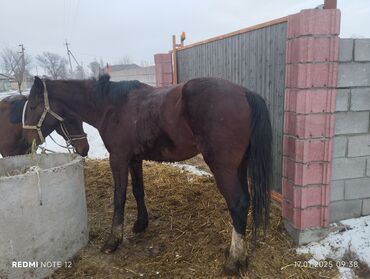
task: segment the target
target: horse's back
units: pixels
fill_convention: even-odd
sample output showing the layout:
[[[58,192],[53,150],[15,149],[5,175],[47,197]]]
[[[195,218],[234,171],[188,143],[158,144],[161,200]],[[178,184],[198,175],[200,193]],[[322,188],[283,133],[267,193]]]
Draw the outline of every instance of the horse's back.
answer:
[[[251,118],[250,107],[246,97],[247,89],[226,80],[215,78],[198,78],[186,82],[183,86],[182,93],[182,97],[184,105],[184,112],[188,120],[190,126],[199,144],[201,149],[207,149],[222,150],[231,157],[237,157],[237,161],[241,160],[240,156],[243,156],[249,143]]]
[[[239,132],[243,131],[250,121],[250,108],[246,97],[247,89],[226,80],[215,78],[198,78],[186,82],[183,86],[182,93],[182,97],[184,104],[186,113],[190,121],[196,126],[200,127],[205,125],[213,130],[218,127],[227,126],[232,129],[241,124],[245,126]]]

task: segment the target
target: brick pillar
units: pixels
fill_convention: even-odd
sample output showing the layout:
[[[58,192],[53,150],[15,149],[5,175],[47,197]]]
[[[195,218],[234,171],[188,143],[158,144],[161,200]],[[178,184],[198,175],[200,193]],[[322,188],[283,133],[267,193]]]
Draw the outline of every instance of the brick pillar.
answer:
[[[172,71],[173,73],[172,62],[172,54],[170,53],[167,53],[163,54],[155,54],[154,57],[155,62],[156,82],[156,86],[159,87],[165,86],[174,84],[173,83],[173,78]]]
[[[325,236],[329,222],[330,189],[332,152],[335,118],[335,105],[338,68],[340,17],[340,11],[336,9],[312,10],[304,10],[288,17],[287,41],[285,99],[284,118],[283,163],[282,192],[283,196],[283,204],[282,204],[284,224],[295,240],[300,244],[309,242]]]

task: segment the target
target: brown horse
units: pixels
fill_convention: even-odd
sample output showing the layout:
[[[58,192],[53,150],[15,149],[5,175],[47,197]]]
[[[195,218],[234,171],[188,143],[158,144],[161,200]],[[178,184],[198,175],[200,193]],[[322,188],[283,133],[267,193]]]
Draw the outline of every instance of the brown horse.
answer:
[[[61,81],[46,81],[47,92],[41,81],[36,77],[30,94],[26,120],[28,124],[37,123],[43,110],[46,91],[54,111],[63,117],[73,117],[90,124],[98,129],[106,147],[110,154],[110,163],[114,179],[114,210],[111,233],[101,251],[108,253],[115,251],[121,242],[128,175],[130,171],[133,184],[133,191],[137,204],[137,219],[133,228],[133,232],[143,232],[148,225],[148,213],[145,205],[142,166],[142,160],[167,161],[171,162],[187,159],[201,153],[214,175],[218,188],[225,199],[232,219],[233,227],[231,244],[224,268],[227,273],[234,273],[246,266],[246,247],[244,239],[249,206],[252,205],[254,236],[261,225],[266,229],[269,213],[271,177],[272,170],[271,157],[272,130],[267,107],[262,97],[226,80],[211,78],[198,78],[172,87],[155,88],[136,81],[109,82],[109,76],[102,76],[99,80]],[[26,140],[30,142],[38,135],[33,131],[25,131]],[[248,181],[252,183],[250,192],[248,189]],[[58,121],[54,120],[54,127],[58,125]]]
[[[0,101],[0,154],[4,157],[8,156],[23,155],[30,151],[30,144],[24,140],[22,132],[22,112],[28,97],[21,95],[17,95],[8,97]],[[75,119],[66,119],[64,127],[59,125],[56,127],[56,131],[74,146],[76,152],[83,156],[87,155],[89,149],[89,145],[86,138],[86,135],[83,130],[82,122]],[[49,135],[53,130],[51,129],[45,129],[46,125],[42,129],[43,135]]]

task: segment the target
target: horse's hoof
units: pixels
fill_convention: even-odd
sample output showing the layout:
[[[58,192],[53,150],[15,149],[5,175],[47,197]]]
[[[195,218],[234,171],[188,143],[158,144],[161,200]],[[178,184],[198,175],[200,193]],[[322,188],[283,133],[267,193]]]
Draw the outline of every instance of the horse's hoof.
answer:
[[[239,272],[242,273],[242,274],[247,272],[248,266],[248,261],[246,257],[245,259],[241,260],[238,261]]]
[[[239,271],[238,267],[236,263],[232,263],[228,261],[224,263],[223,270],[223,271],[225,275],[230,276],[235,276],[239,275]]]
[[[223,270],[224,270],[224,274],[228,276],[236,276],[240,274],[242,274],[246,272],[248,267],[248,263],[247,258],[243,259],[235,260],[236,259],[227,258],[224,265]]]
[[[136,233],[140,233],[145,231],[148,226],[148,221],[146,220],[147,221],[142,221],[136,220],[138,221],[135,221],[132,231],[136,234]]]
[[[101,249],[102,252],[106,254],[110,254],[116,251],[120,244],[121,244],[122,240],[118,238],[113,237],[111,236],[105,243]]]

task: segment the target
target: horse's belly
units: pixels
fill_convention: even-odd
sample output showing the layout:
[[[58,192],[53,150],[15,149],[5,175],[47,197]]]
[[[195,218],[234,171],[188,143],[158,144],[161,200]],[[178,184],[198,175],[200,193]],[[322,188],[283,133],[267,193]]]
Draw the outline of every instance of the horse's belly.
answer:
[[[162,153],[163,157],[163,161],[171,162],[176,161],[180,161],[190,159],[200,153],[196,147],[197,146],[190,146],[186,148],[164,149]]]
[[[169,162],[180,161],[188,159],[196,156],[199,152],[195,144],[188,142],[189,143],[179,145],[173,144],[168,145],[154,146],[151,148],[146,150],[142,155],[142,159],[165,162]]]

